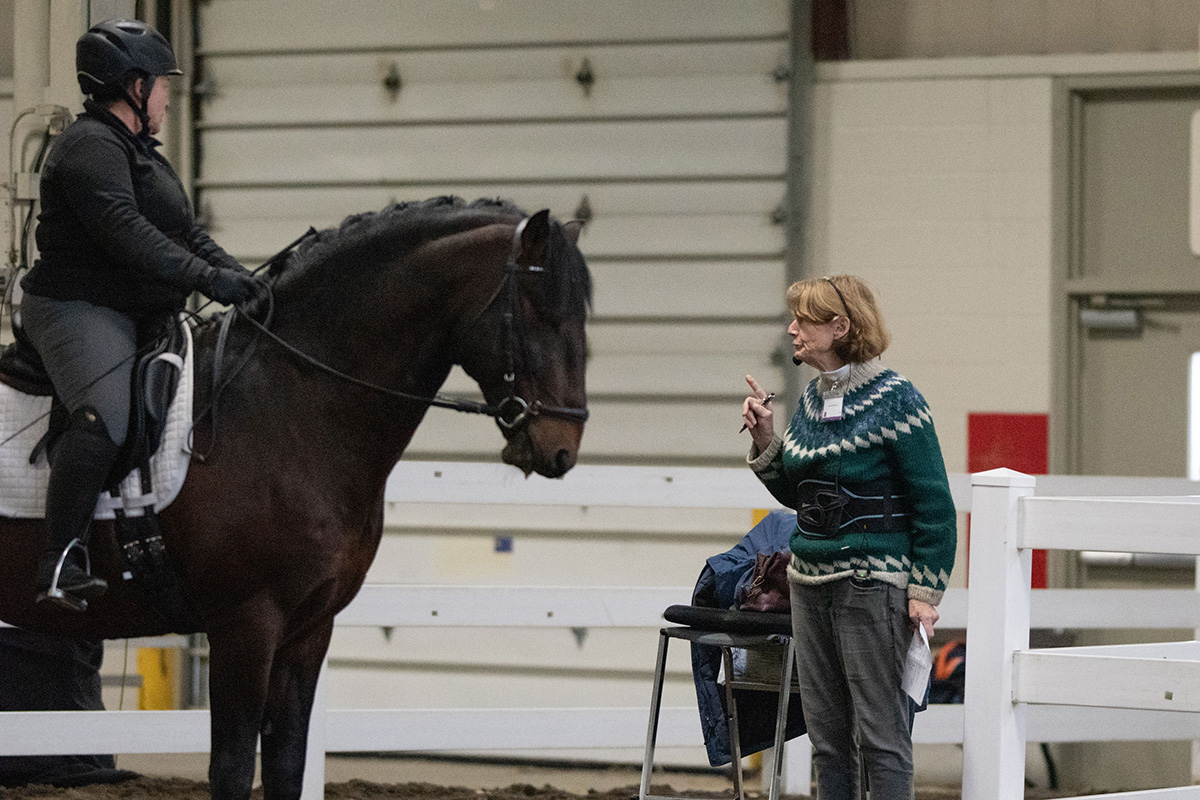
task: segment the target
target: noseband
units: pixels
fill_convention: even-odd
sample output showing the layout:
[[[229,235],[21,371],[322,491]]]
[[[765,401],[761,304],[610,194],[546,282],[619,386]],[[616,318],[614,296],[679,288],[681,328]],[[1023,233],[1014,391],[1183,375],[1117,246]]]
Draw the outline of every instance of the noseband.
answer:
[[[583,424],[589,417],[588,409],[545,405],[539,400],[528,401],[516,393],[515,355],[517,342],[514,320],[518,305],[517,276],[522,273],[543,273],[543,267],[536,265],[520,266],[517,261],[520,245],[520,237],[529,218],[524,218],[516,226],[513,241],[500,284],[468,326],[468,330],[477,325],[490,308],[504,295],[506,304],[504,315],[506,341],[505,352],[507,369],[503,377],[508,395],[494,405],[461,398],[450,397],[437,393],[428,397],[395,390],[346,374],[303,352],[268,329],[271,313],[267,313],[267,324],[261,323],[236,307],[236,315],[247,320],[262,333],[300,360],[340,380],[388,397],[466,413],[474,413],[493,417],[504,430],[515,430],[535,417],[542,415],[561,418]],[[223,322],[219,342],[224,342],[235,314],[229,314]],[[214,373],[220,360],[219,352],[214,365]],[[233,376],[229,375],[225,379],[226,384]],[[237,368],[246,364],[244,358]]]

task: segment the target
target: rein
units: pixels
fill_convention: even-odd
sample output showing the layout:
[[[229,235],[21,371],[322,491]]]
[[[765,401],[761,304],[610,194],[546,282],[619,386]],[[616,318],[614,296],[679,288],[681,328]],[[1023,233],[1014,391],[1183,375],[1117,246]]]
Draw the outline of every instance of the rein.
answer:
[[[511,431],[534,417],[545,415],[576,421],[582,424],[590,417],[587,409],[545,405],[539,400],[527,401],[515,392],[515,352],[517,339],[514,320],[518,302],[516,278],[521,272],[538,273],[544,271],[541,266],[522,267],[517,261],[521,234],[528,218],[518,223],[500,284],[467,327],[474,327],[503,294],[506,300],[505,319],[507,372],[502,376],[507,386],[507,396],[498,403],[492,404],[442,395],[423,396],[389,388],[345,373],[305,353],[273,332],[268,327],[273,312],[273,295],[268,291],[268,310],[265,324],[253,318],[240,308],[235,307],[237,315],[251,323],[257,330],[301,361],[339,380],[390,398],[466,413],[482,414],[494,418],[501,427]],[[226,331],[228,322],[223,324],[222,339]]]

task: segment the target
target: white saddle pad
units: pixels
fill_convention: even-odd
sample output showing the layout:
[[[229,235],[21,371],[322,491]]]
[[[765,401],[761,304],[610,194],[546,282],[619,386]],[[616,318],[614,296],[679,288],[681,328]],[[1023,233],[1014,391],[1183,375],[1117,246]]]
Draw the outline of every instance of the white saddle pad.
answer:
[[[0,465],[0,516],[15,518],[44,518],[50,468],[43,455],[36,464],[29,464],[29,455],[47,431],[51,398],[24,394],[5,384],[0,384]],[[121,483],[121,498],[114,498],[106,493],[101,495],[95,514],[96,519],[113,519],[118,508],[137,514],[151,504],[159,512],[176,498],[186,478],[190,457],[188,438],[192,422],[193,354],[190,328],[186,322],[181,322],[186,338],[186,352],[175,397],[172,401],[162,441],[151,461],[153,492],[143,495],[139,470],[135,470]],[[174,355],[165,355],[160,358],[175,359]]]

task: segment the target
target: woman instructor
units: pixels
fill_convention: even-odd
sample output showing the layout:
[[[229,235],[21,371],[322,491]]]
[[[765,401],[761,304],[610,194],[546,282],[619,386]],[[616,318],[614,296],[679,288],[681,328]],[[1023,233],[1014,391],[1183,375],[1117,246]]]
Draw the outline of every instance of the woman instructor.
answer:
[[[191,292],[198,291],[223,304],[240,304],[257,294],[257,280],[197,226],[187,194],[171,166],[156,150],[169,102],[168,76],[180,75],[171,47],[157,31],[140,21],[109,20],[92,27],[76,43],[77,80],[87,99],[84,113],[56,139],[43,168],[40,187],[41,208],[36,235],[40,258],[22,281],[21,326],[42,359],[71,421],[52,451],[46,515],[48,539],[36,572],[37,600],[79,611],[107,590],[106,582],[88,573],[86,554],[87,531],[97,502],[127,432],[137,323],[147,317],[182,311]]]
[[[907,650],[918,624],[931,635],[956,552],[956,514],[928,404],[912,384],[877,360],[890,341],[871,290],[855,276],[838,276],[797,282],[787,291],[787,304],[794,317],[788,328],[795,350],[793,361],[811,366],[821,373],[807,387],[783,439],[776,436],[766,393],[748,376],[752,394],[743,403],[743,417],[754,441],[748,463],[778,501],[797,510],[797,529],[789,540],[792,557],[788,571],[801,700],[812,744],[819,800],[848,800],[859,797],[859,757],[865,765],[872,797],[881,800],[908,800],[913,788],[911,716],[902,681]]]

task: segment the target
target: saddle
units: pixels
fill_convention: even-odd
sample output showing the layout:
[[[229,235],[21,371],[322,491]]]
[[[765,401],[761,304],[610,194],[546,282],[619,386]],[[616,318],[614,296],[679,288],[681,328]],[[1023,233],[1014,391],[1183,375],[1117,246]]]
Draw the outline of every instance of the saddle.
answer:
[[[138,326],[139,356],[133,370],[129,432],[97,504],[95,518],[115,520],[115,533],[125,566],[123,578],[131,581],[143,604],[164,618],[175,631],[197,630],[196,616],[164,547],[155,514],[174,500],[185,481],[190,454],[186,443],[191,426],[192,376],[191,335],[187,325],[167,316]],[[18,328],[17,341],[0,351],[0,516],[38,519],[44,516],[49,464],[55,444],[69,423],[69,413],[59,401],[36,350]]]
[[[131,402],[128,434],[106,482],[108,489],[115,489],[132,470],[144,467],[160,445],[167,419],[188,351],[188,338],[182,326],[169,315],[152,318],[139,324],[137,334],[139,355],[132,373]],[[16,342],[0,350],[0,381],[25,394],[52,397],[48,430],[29,455],[29,464],[35,464],[52,453],[55,444],[70,424],[70,414],[58,398],[40,357],[21,329],[16,327]]]

